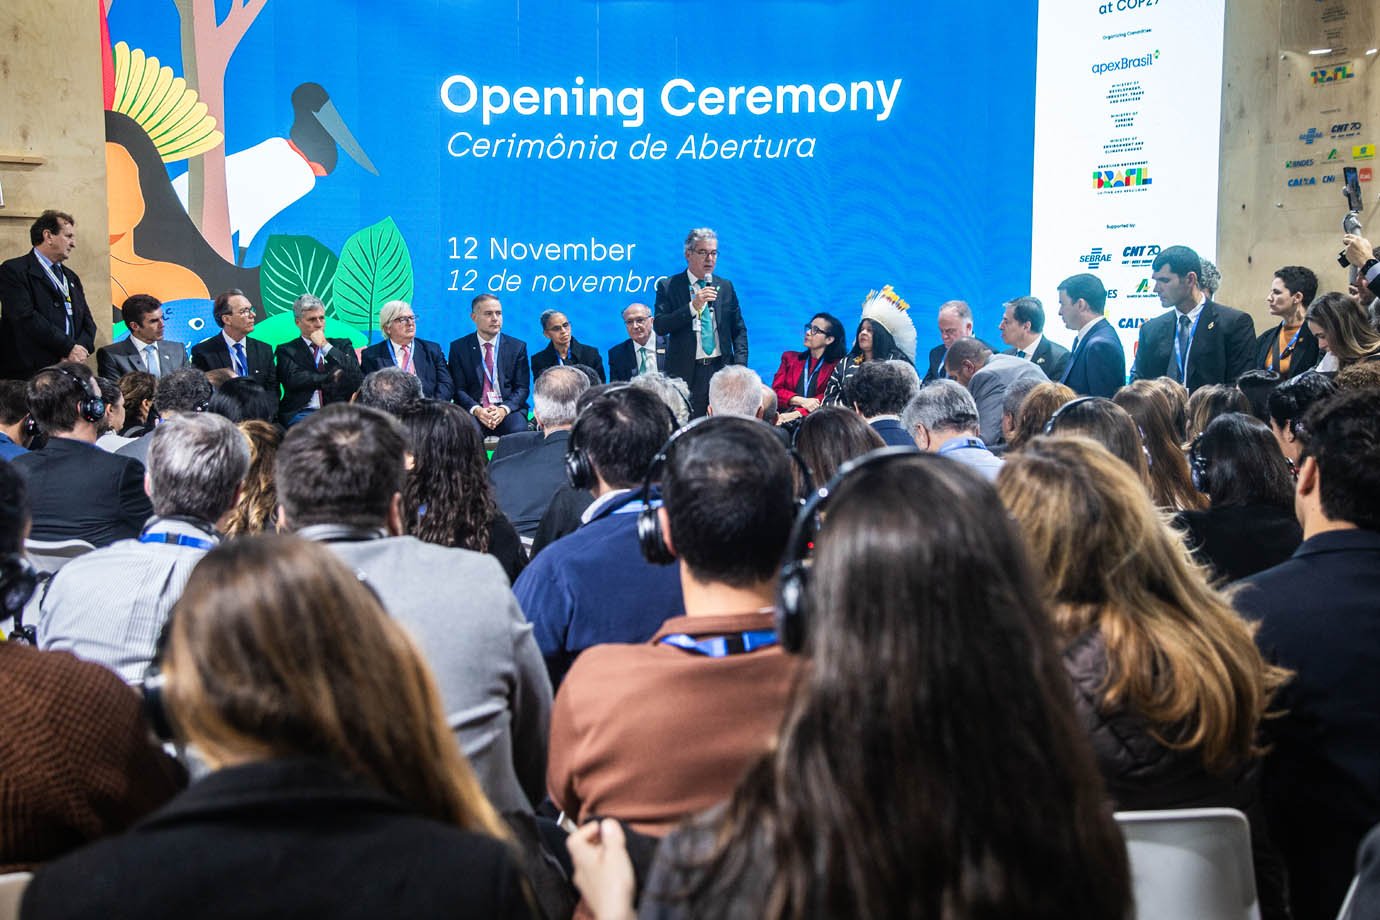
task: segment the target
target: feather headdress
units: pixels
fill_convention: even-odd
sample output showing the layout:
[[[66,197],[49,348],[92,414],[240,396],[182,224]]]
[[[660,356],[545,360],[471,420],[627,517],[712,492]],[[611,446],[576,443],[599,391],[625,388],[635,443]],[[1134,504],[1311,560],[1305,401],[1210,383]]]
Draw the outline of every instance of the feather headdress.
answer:
[[[891,336],[898,348],[905,353],[910,360],[914,362],[917,342],[917,334],[914,323],[908,312],[910,305],[896,293],[890,285],[885,285],[880,291],[874,290],[869,292],[862,305],[862,318],[882,325]]]

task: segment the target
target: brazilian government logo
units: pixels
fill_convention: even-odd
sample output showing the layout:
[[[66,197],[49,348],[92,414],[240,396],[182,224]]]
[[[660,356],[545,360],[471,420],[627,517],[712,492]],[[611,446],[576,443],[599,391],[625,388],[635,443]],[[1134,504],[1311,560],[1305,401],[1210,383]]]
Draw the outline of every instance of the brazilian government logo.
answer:
[[[1139,166],[1123,169],[1098,169],[1093,171],[1092,175],[1094,191],[1102,192],[1119,189],[1149,186],[1153,181],[1149,174],[1147,166]]]

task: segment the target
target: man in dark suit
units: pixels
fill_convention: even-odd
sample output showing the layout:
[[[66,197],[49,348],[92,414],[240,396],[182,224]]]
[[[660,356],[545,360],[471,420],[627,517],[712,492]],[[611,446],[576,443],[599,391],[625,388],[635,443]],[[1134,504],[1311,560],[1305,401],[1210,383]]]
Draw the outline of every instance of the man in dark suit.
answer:
[[[973,336],[973,318],[970,306],[963,300],[951,300],[942,304],[938,312],[937,321],[942,343],[929,351],[929,365],[922,382],[926,384],[934,380],[947,378],[946,360],[949,347],[960,338]]]
[[[503,319],[501,302],[491,294],[481,294],[472,301],[471,319],[475,322],[477,331],[450,343],[448,363],[455,391],[454,400],[477,419],[486,433],[501,436],[527,430],[527,400],[531,382],[525,342],[501,333]]]
[[[32,516],[32,539],[47,541],[83,540],[99,547],[137,536],[153,509],[144,487],[144,467],[135,459],[115,455],[95,447],[98,424],[105,414],[94,375],[83,363],[67,362],[37,372],[27,386],[31,415],[50,439],[42,450],[28,452],[11,461],[27,480]]]
[[[192,365],[207,373],[220,368],[231,368],[239,377],[247,377],[262,385],[268,393],[276,399],[279,395],[279,384],[272,347],[266,343],[249,337],[255,326],[255,309],[241,290],[232,289],[217,295],[213,308],[213,319],[222,331],[194,345],[191,350]]]
[[[127,372],[147,372],[160,377],[187,364],[186,346],[182,343],[164,339],[164,316],[161,302],[148,294],[135,294],[127,298],[121,307],[122,318],[130,332],[128,337],[119,342],[97,349],[98,376],[115,382]]]
[[[62,264],[76,248],[74,218],[62,212],[47,210],[30,227],[31,252],[0,264],[0,359],[0,378],[27,380],[39,369],[64,361],[85,362],[94,346],[96,328],[78,275]]]
[[[914,369],[903,365],[898,361],[869,361],[864,363],[844,382],[843,403],[851,407],[868,422],[888,446],[915,446],[914,438],[901,424],[901,413],[917,391],[919,382]]]
[[[1003,340],[1010,347],[1002,354],[1011,355],[1030,362],[1040,369],[1049,380],[1060,380],[1068,363],[1070,353],[1066,348],[1042,336],[1046,316],[1041,301],[1033,296],[1021,296],[1005,303],[1003,317],[999,325],[999,331]]]
[[[1155,292],[1169,311],[1144,323],[1140,329],[1135,361],[1131,373],[1132,380],[1169,376],[1181,382],[1191,391],[1208,384],[1234,384],[1237,378],[1254,364],[1256,339],[1253,321],[1249,315],[1214,302],[1199,288],[1202,264],[1197,252],[1185,246],[1171,246],[1162,250],[1151,265]]]
[[[1105,318],[1106,289],[1098,277],[1088,272],[1066,278],[1058,287],[1059,315],[1067,327],[1077,333],[1061,381],[1080,395],[1110,397],[1127,382],[1124,350],[1116,331]]]
[[[328,340],[324,334],[325,317],[324,304],[314,295],[304,294],[293,303],[293,313],[302,336],[279,345],[275,354],[278,376],[283,388],[279,411],[280,421],[286,428],[325,405],[335,402],[347,402],[360,386],[363,376],[350,340],[342,338]]]
[[[380,309],[379,321],[384,340],[364,349],[361,354],[361,372],[366,375],[386,367],[398,367],[418,378],[425,398],[447,401],[452,399],[454,390],[449,370],[440,343],[416,338],[417,320],[412,308],[406,301],[389,301]]]
[[[1254,367],[1273,371],[1279,374],[1281,380],[1297,376],[1313,368],[1321,358],[1317,340],[1305,320],[1306,313],[1317,292],[1318,280],[1314,271],[1302,266],[1285,266],[1275,272],[1267,300],[1270,313],[1280,319],[1280,323],[1264,332],[1256,341]]]
[[[565,314],[557,310],[545,310],[539,319],[545,337],[549,340],[548,346],[531,356],[532,376],[534,380],[547,368],[560,365],[582,365],[590,368],[596,372],[599,383],[607,382],[602,359],[598,349],[580,343],[573,338],[570,321]]]
[[[652,311],[645,304],[633,303],[623,310],[622,316],[629,338],[611,348],[608,353],[609,381],[627,381],[643,373],[652,372],[665,372],[666,336],[653,336]]]
[[[566,482],[565,457],[571,428],[575,422],[579,396],[590,386],[584,373],[573,367],[548,368],[538,379],[534,388],[534,416],[544,435],[541,444],[492,463],[488,468],[499,508],[512,523],[520,536],[530,538],[534,536],[544,514],[558,488]]]
[[[1295,672],[1270,704],[1277,717],[1261,720],[1262,740],[1269,744],[1262,776],[1261,799],[1272,838],[1288,870],[1293,916],[1299,920],[1334,918],[1351,880],[1357,847],[1369,829],[1380,822],[1380,680],[1380,632],[1375,625],[1380,606],[1380,496],[1373,471],[1380,468],[1380,396],[1373,389],[1341,393],[1311,410],[1305,420],[1308,439],[1299,469],[1294,502],[1305,539],[1288,561],[1238,582],[1235,606],[1248,618],[1259,623],[1255,638],[1266,658]]]
[[[654,331],[667,337],[665,371],[667,375],[685,380],[689,386],[694,417],[703,417],[707,412],[709,382],[715,372],[727,364],[748,364],[748,338],[733,284],[713,274],[718,255],[716,232],[708,228],[696,228],[687,235],[684,251],[688,271],[664,278],[656,286]]]

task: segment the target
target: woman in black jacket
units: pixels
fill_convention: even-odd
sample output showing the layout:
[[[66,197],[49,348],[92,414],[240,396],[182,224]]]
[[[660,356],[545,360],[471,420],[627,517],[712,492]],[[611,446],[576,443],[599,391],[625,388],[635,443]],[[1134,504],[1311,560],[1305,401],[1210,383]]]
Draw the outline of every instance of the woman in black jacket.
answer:
[[[1267,424],[1241,413],[1230,413],[1215,418],[1190,446],[1189,461],[1194,486],[1211,499],[1207,510],[1184,510],[1176,516],[1174,523],[1184,530],[1184,539],[1197,560],[1212,569],[1223,582],[1236,581],[1288,560],[1303,538],[1293,505],[1294,484],[1288,464]]]

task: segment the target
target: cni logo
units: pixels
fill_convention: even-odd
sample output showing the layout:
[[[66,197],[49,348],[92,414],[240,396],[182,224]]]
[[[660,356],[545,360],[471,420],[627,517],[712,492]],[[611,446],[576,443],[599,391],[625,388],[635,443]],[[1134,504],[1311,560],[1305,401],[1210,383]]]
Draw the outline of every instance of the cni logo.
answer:
[[[1093,247],[1089,253],[1079,257],[1079,262],[1085,264],[1090,271],[1096,271],[1102,263],[1112,261],[1112,255],[1104,253],[1102,247]]]

